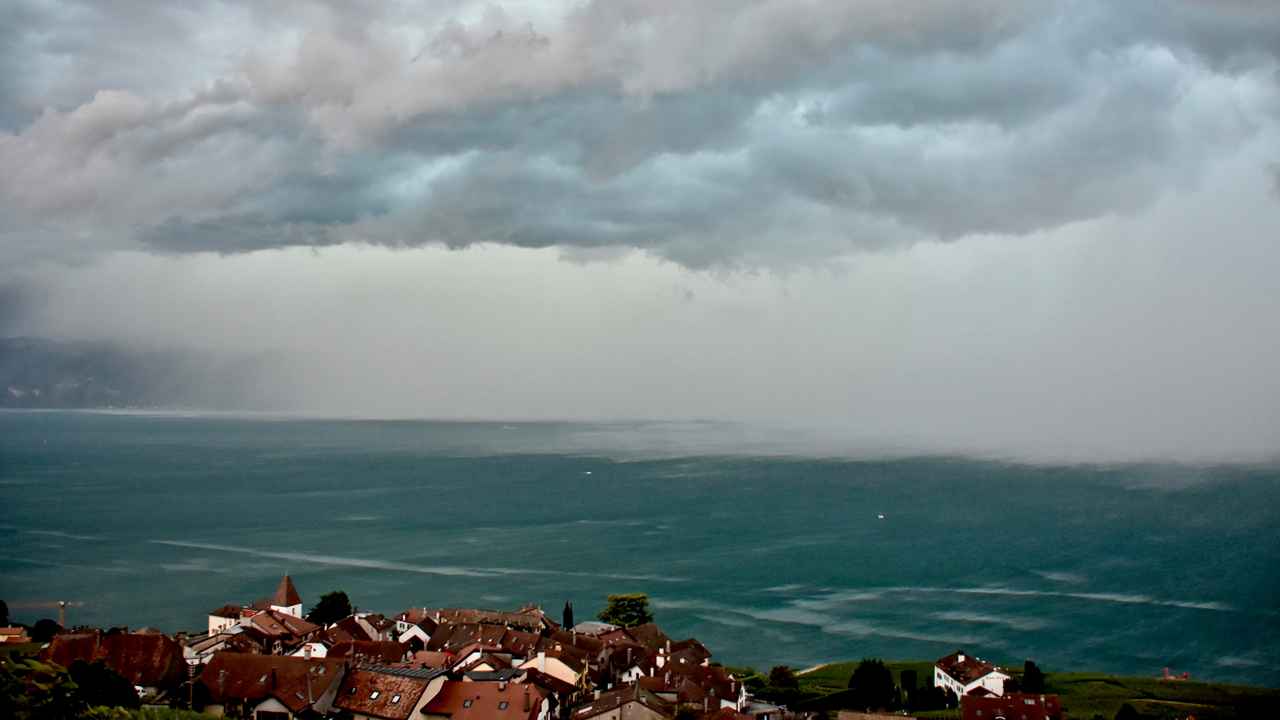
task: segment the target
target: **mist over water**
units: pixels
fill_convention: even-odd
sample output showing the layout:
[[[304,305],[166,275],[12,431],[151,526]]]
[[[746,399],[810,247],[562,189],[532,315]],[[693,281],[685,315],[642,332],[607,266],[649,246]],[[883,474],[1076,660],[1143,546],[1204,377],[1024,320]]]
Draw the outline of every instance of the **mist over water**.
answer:
[[[725,664],[806,666],[865,657],[932,659],[960,649],[1001,664],[1032,659],[1049,672],[1085,669],[1156,677],[1165,666],[1196,678],[1275,686],[1280,678],[1280,469],[1270,465],[1058,465],[833,451],[821,443],[716,424],[627,424],[386,422],[0,411],[0,596],[7,601],[70,600],[86,604],[68,611],[72,624],[154,626],[168,632],[204,628],[206,612],[225,603],[249,603],[272,592],[283,572],[291,573],[307,607],[325,591],[345,589],[360,608],[392,615],[410,606],[514,608],[535,602],[555,618],[567,599],[580,619],[592,616],[611,592],[648,592],[660,625],[674,637],[696,636]],[[23,610],[12,617],[30,623],[42,615]]]

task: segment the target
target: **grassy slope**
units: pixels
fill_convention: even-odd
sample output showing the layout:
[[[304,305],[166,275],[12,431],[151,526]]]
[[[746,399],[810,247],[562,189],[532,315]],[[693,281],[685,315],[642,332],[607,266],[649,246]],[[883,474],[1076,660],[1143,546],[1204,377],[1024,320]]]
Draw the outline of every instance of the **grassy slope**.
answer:
[[[1166,681],[1148,678],[1114,676],[1095,673],[1046,673],[1046,693],[1059,695],[1067,718],[1089,720],[1097,715],[1110,720],[1126,702],[1145,717],[1164,720],[1194,716],[1199,719],[1280,717],[1280,690],[1267,688],[1187,681]],[[852,662],[827,665],[800,676],[802,689],[826,693],[845,689],[849,677],[859,663]],[[919,684],[932,677],[933,664],[929,662],[886,662],[899,683],[901,671],[908,668],[916,669]],[[1000,668],[1020,681],[1023,668]],[[928,717],[957,717],[957,712],[924,713]]]

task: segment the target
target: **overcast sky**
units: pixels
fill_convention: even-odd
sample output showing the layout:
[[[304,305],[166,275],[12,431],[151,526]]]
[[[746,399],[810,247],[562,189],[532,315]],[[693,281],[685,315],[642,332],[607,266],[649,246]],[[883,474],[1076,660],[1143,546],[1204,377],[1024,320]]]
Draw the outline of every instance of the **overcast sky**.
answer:
[[[290,410],[360,416],[522,419],[711,419],[799,427],[857,442],[1076,458],[1275,458],[1280,456],[1280,3],[1257,0],[1080,1],[990,0],[603,0],[576,2],[278,2],[9,0],[0,5],[0,334],[289,358]]]

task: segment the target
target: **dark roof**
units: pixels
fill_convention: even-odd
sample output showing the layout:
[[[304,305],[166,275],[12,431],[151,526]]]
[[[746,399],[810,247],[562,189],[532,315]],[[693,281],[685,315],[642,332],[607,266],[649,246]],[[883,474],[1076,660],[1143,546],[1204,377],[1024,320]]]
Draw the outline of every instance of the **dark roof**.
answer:
[[[42,660],[67,667],[76,660],[82,660],[86,662],[92,662],[98,646],[99,632],[95,631],[61,631],[57,633],[46,647],[42,649],[39,655]]]
[[[359,660],[364,660],[381,664],[403,661],[408,651],[407,646],[393,641],[345,641],[336,643],[328,649],[327,655],[337,657],[353,657]]]
[[[570,632],[562,630],[557,630],[551,634],[551,639],[562,644],[576,647],[585,651],[591,656],[595,656],[599,654],[604,647],[604,643],[596,636],[579,633]]]
[[[425,668],[405,667],[389,665],[364,664],[359,667],[363,669],[390,675],[429,680],[448,674],[447,670],[439,668]]]
[[[265,610],[254,615],[250,618],[248,627],[252,627],[271,637],[301,638],[321,630],[320,626],[289,614],[274,610]]]
[[[548,674],[532,669],[517,672],[523,672],[523,682],[539,686],[562,696],[572,695],[578,688],[573,685]],[[479,679],[472,676],[472,679]]]
[[[447,681],[439,694],[424,706],[422,714],[450,715],[452,720],[530,720],[537,717],[543,700],[550,695],[548,691],[539,687],[522,683]]]
[[[234,619],[238,619],[244,611],[244,607],[233,605],[225,605],[207,614],[211,616]]]
[[[120,633],[104,636],[95,631],[59,632],[40,655],[44,660],[66,667],[78,660],[89,663],[101,660],[114,671],[132,684],[155,687],[184,680],[187,672],[181,645],[167,636],[153,632],[128,634]]]
[[[350,673],[344,682],[334,702],[334,707],[360,714],[396,720],[406,720],[434,677],[415,677],[396,673],[384,672],[382,668],[369,668],[361,667]]]
[[[296,715],[319,699],[334,682],[340,681],[346,663],[340,658],[308,659],[296,657],[218,652],[195,680],[208,695],[210,704],[222,704],[228,699],[262,700],[273,696]]]
[[[441,621],[456,624],[468,624],[497,625],[537,632],[558,630],[559,625],[546,616],[538,606],[528,605],[518,611],[513,612],[472,609],[451,608],[441,609],[438,614]]]
[[[633,684],[603,692],[590,703],[574,710],[571,716],[571,720],[583,720],[603,714],[632,702],[637,702],[664,716],[670,715],[675,709],[672,705],[640,685]]]
[[[272,600],[272,605],[283,607],[287,607],[297,605],[301,605],[301,600],[291,580],[290,576],[285,574]]]
[[[741,684],[732,678],[730,673],[722,668],[675,662],[667,662],[662,669],[655,669],[653,677],[640,677],[639,682],[653,692],[674,693],[682,703],[701,704],[704,698],[711,697],[735,702],[740,694]]]
[[[103,638],[96,657],[106,661],[107,666],[133,685],[154,687],[186,681],[187,669],[181,645],[164,634],[144,633],[110,635]]]
[[[1062,711],[1058,695],[1041,695],[1012,693],[1002,696],[982,696],[970,694],[960,697],[963,718],[994,718],[999,716],[1031,720],[1060,720]]]
[[[626,628],[625,632],[633,638],[639,645],[652,652],[656,652],[672,641],[662,630],[652,623],[646,623],[638,626]]]
[[[966,685],[975,681],[992,672],[997,671],[996,667],[960,650],[935,662],[935,665],[956,680]]]

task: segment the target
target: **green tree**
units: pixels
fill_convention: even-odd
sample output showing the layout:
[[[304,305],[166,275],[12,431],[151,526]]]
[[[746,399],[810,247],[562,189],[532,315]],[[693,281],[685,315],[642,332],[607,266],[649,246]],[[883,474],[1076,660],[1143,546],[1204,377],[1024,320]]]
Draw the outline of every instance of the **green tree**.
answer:
[[[1139,720],[1140,716],[1136,710],[1132,705],[1126,703],[1121,706],[1115,717],[1115,720]]]
[[[100,660],[92,663],[86,663],[82,660],[75,660],[68,668],[68,675],[76,686],[72,696],[88,706],[99,706],[137,708],[141,705],[139,696],[134,686]]]
[[[44,618],[36,622],[29,634],[33,642],[49,643],[55,634],[63,628],[55,621],[48,618]]]
[[[768,684],[778,689],[787,690],[798,690],[799,686],[798,679],[794,672],[786,665],[773,667],[770,671]]]
[[[1024,672],[1021,685],[1023,693],[1032,694],[1043,694],[1045,690],[1045,686],[1044,675],[1037,667],[1033,661],[1027,660],[1024,665]]]
[[[337,622],[349,616],[354,612],[346,592],[340,590],[323,594],[315,606],[311,608],[306,617],[308,621],[321,626],[327,626]]]
[[[804,695],[800,692],[798,678],[789,666],[773,666],[768,675],[767,682],[754,693],[757,698],[781,705],[789,705],[802,700]]]
[[[91,707],[79,695],[79,688],[63,667],[50,663],[44,663],[31,658],[16,658],[11,655],[0,659],[0,718],[16,720],[122,720],[127,718],[127,710],[103,706]]]
[[[853,701],[856,706],[862,708],[891,708],[898,703],[898,692],[893,680],[892,673],[880,659],[864,659],[851,675],[848,686],[853,691]]]
[[[624,627],[630,627],[652,622],[655,618],[648,608],[648,596],[644,592],[624,595],[608,595],[606,608],[596,616],[601,622]]]

